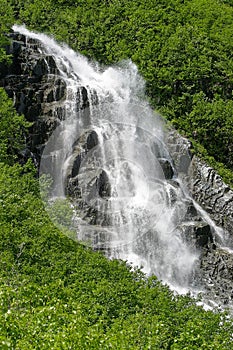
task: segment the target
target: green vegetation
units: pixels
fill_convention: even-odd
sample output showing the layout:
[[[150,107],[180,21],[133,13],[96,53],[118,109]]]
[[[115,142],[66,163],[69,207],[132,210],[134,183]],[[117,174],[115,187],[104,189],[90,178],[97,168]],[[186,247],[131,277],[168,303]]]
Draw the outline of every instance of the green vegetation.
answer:
[[[16,163],[24,146],[28,124],[22,116],[18,116],[4,91],[0,89],[0,349],[22,350],[27,349],[168,349],[175,350],[182,349],[225,350],[233,348],[233,324],[223,315],[204,310],[196,305],[189,296],[176,296],[153,277],[147,279],[139,270],[135,271],[124,262],[114,260],[109,261],[103,256],[63,235],[51,221],[43,206],[33,165],[30,161],[23,165]],[[6,40],[3,34],[8,31],[14,22],[24,23],[31,28],[53,34],[57,39],[65,41],[74,48],[104,63],[112,63],[131,56],[147,82],[147,92],[154,106],[158,109],[179,129],[194,140],[194,147],[218,167],[220,161],[231,170],[219,166],[231,182],[233,165],[232,153],[232,110],[231,91],[233,75],[232,37],[233,10],[231,1],[190,0],[185,2],[177,0],[166,1],[92,0],[0,0],[0,62],[9,60],[4,51]],[[62,217],[67,204],[59,201],[51,210],[58,208]]]
[[[19,151],[24,148],[25,141],[24,138],[26,134],[27,127],[29,127],[30,123],[25,121],[23,116],[18,116],[14,108],[12,101],[8,99],[6,92],[1,88],[0,89],[0,142],[0,162],[4,162],[11,165],[18,159],[19,155]]]
[[[138,270],[133,270],[124,262],[115,260],[109,261],[103,256],[61,234],[54,226],[45,212],[39,194],[38,183],[34,176],[33,167],[30,162],[23,166],[0,163],[0,219],[1,225],[0,236],[0,335],[0,349],[38,349],[152,349],[228,349],[232,349],[232,321],[227,321],[224,315],[203,310],[195,305],[194,301],[187,296],[175,296],[167,287],[160,284],[154,276],[148,279]]]
[[[14,20],[13,14],[13,10],[8,1],[6,0],[1,0],[0,3],[0,19],[1,17],[0,26],[0,63],[9,60],[9,57],[6,55],[5,50],[5,46],[8,41],[7,40],[5,35],[4,34],[9,31]]]

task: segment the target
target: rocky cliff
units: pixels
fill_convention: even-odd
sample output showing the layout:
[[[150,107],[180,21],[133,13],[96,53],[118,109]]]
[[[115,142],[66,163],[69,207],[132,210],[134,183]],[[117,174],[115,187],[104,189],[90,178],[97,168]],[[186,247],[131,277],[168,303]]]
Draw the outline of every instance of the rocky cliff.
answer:
[[[206,211],[217,225],[225,229],[229,234],[233,236],[233,190],[226,184],[223,181],[213,168],[212,168],[205,162],[191,153],[191,142],[174,131],[170,131],[168,134],[167,141],[168,146],[176,167],[186,184],[188,190],[197,203]]]
[[[218,225],[226,229],[233,237],[233,191],[229,186],[225,184],[219,175],[209,166],[205,162],[194,156],[190,165],[189,172],[189,185],[190,191],[194,198],[209,214],[216,223]]]
[[[208,291],[211,298],[227,305],[232,303],[233,297],[233,241],[233,190],[227,185],[223,181],[216,171],[203,161],[196,156],[192,154],[190,141],[180,135],[175,131],[170,131],[168,135],[168,147],[176,166],[179,170],[180,174],[186,185],[188,191],[192,196],[196,202],[209,216],[217,226],[217,234],[213,235],[211,240],[209,240],[210,244],[206,245],[202,251],[200,260],[201,276],[197,277],[204,281],[205,287]]]
[[[36,40],[27,38],[23,35],[15,33],[10,34],[11,44],[7,49],[7,53],[12,55],[12,64],[8,66],[1,65],[0,76],[0,86],[4,87],[9,96],[13,99],[16,110],[20,114],[24,114],[27,120],[33,123],[30,132],[25,153],[27,156],[31,151],[37,163],[39,162],[45,144],[49,137],[64,117],[64,100],[66,97],[66,84],[57,67],[53,56],[41,52],[40,43]],[[87,101],[87,95],[84,88],[81,90],[83,106]]]

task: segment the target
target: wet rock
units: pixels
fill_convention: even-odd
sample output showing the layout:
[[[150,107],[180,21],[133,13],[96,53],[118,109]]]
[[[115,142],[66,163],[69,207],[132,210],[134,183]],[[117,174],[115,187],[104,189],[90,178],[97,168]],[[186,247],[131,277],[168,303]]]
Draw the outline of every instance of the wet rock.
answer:
[[[86,87],[82,86],[78,89],[77,94],[77,102],[79,105],[81,110],[82,110],[89,107],[90,106],[90,102],[91,100],[91,104],[94,105],[98,104],[98,97],[96,91],[90,90],[89,92]]]
[[[194,233],[196,237],[196,244],[200,247],[206,247],[211,243],[213,242],[213,238],[210,226],[208,224],[204,223],[201,224],[196,226],[194,232]]]
[[[195,156],[192,161],[189,171],[189,188],[192,195],[197,202],[208,212],[211,217],[217,224],[225,229],[231,234],[233,239],[233,190],[227,185],[223,181],[219,175],[209,166],[206,163]]]
[[[98,193],[100,197],[105,198],[110,197],[111,195],[111,187],[109,179],[107,173],[103,170],[99,176],[97,180],[97,184],[96,184],[98,189]]]
[[[183,238],[187,241],[195,248],[200,249],[209,247],[213,242],[213,238],[211,230],[211,227],[207,223],[202,220],[203,221],[196,221],[184,222],[182,223],[180,228],[183,233]]]
[[[197,220],[198,216],[199,218],[197,210],[194,205],[192,201],[191,201],[188,203],[187,210],[185,218],[187,220],[193,220],[195,217],[196,222]]]
[[[96,132],[92,130],[88,135],[86,142],[86,149],[89,150],[95,147],[96,145],[97,147],[98,141],[98,136]]]
[[[45,57],[38,59],[35,64],[35,65],[32,70],[33,75],[35,75],[41,77],[44,75],[47,75],[49,72],[49,67]]]
[[[82,159],[82,155],[80,154],[78,154],[74,159],[72,166],[71,177],[73,178],[77,176],[79,172],[80,167]]]
[[[191,150],[192,145],[190,141],[180,135],[176,132],[176,131],[172,130],[168,133],[167,138],[167,140],[166,140],[168,147],[170,153],[171,153],[174,164],[177,171],[178,171],[181,177],[182,174],[184,178],[188,173],[191,162],[193,156]]]
[[[176,203],[177,199],[177,192],[179,189],[179,185],[176,181],[172,180],[168,180],[170,181],[167,181],[166,188],[167,200],[167,204],[168,206],[172,206]]]
[[[98,136],[96,132],[92,130],[88,130],[82,134],[74,143],[72,149],[72,153],[70,157],[69,162],[65,176],[66,180],[65,181],[66,192],[71,196],[74,195],[74,198],[77,198],[77,193],[81,193],[80,192],[78,177],[81,164],[85,159],[88,151],[95,147],[98,143]]]
[[[50,78],[50,81],[43,91],[44,97],[41,93],[41,103],[43,100],[48,103],[54,102],[57,102],[65,98],[66,92],[66,88],[65,84],[63,80],[59,78]]]
[[[170,161],[168,159],[162,158],[158,158],[158,160],[162,168],[165,179],[172,179],[174,175],[174,171]]]
[[[88,97],[88,93],[86,88],[82,86],[82,87],[79,88],[77,98],[79,104],[82,109],[88,107],[89,105]]]
[[[207,212],[209,216],[222,230],[223,239],[217,235],[214,235],[209,225],[203,222],[195,206],[191,204],[189,206],[181,228],[182,232],[192,246],[200,251],[200,256],[199,260],[200,264],[199,269],[196,270],[196,281],[197,285],[202,286],[208,302],[210,299],[222,305],[232,305],[233,301],[233,251],[222,247],[224,241],[227,246],[233,246],[233,190],[227,185],[223,181],[216,171],[203,161],[196,156],[192,156],[191,151],[191,143],[173,130],[168,136],[168,144],[170,152],[176,166],[184,172],[178,173],[185,182],[187,189],[198,204]],[[185,165],[182,166],[183,161]]]
[[[157,144],[159,143],[153,142],[151,146],[151,151],[154,155],[156,158],[160,158],[162,157],[159,145]]]
[[[208,213],[215,223],[226,230],[231,235],[233,240],[233,190],[227,185],[223,181],[213,168],[196,156],[192,156],[191,149],[191,142],[178,134],[176,131],[169,132],[167,137],[168,147],[176,168],[178,169],[180,177],[186,182],[187,188],[194,199]]]

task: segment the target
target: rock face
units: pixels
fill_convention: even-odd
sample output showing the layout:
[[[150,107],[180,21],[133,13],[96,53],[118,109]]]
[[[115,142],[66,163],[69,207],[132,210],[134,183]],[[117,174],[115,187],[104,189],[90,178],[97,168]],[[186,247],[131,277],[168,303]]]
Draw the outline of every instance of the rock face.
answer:
[[[7,49],[7,53],[12,55],[13,58],[11,66],[1,66],[0,81],[0,86],[4,87],[9,96],[13,99],[15,108],[19,114],[24,114],[27,120],[32,122],[27,146],[34,156],[38,164],[44,147],[44,146],[55,128],[60,124],[64,117],[64,102],[67,94],[66,83],[60,73],[53,56],[44,54],[40,48],[40,44],[37,40],[26,38],[24,35],[13,33],[9,36],[12,40],[11,44]],[[87,92],[84,86],[80,90],[80,96],[76,97],[80,99],[80,108],[84,108],[88,103]]]
[[[232,305],[233,295],[233,258],[232,251],[231,255],[228,249],[213,246],[213,249],[209,250],[204,253],[201,261],[202,281],[207,291],[210,298],[222,304],[227,305]]]
[[[179,173],[180,174],[185,178],[188,173],[190,166],[190,165],[192,158],[192,154],[190,150],[191,148],[191,142],[187,139],[178,134],[176,131],[172,130],[168,132],[166,142],[176,168]]]
[[[20,114],[24,114],[27,120],[33,123],[30,132],[30,136],[28,142],[28,146],[38,161],[39,161],[43,147],[49,136],[62,119],[62,108],[60,108],[60,102],[64,99],[66,94],[65,83],[59,75],[57,75],[58,70],[52,56],[46,56],[40,51],[38,42],[31,39],[26,43],[25,36],[18,34],[12,34],[11,37],[13,40],[11,45],[8,49],[8,54],[13,55],[13,61],[11,65],[3,70],[0,81],[0,86],[4,87],[9,96],[13,99],[16,110]]]
[[[233,250],[231,249],[233,246],[233,192],[231,188],[225,184],[219,175],[209,166],[202,160],[195,156],[192,156],[190,141],[180,136],[176,131],[171,131],[168,136],[168,146],[176,166],[180,168],[182,177],[186,184],[187,189],[198,204],[205,210],[216,225],[220,227],[220,231],[219,235],[213,235],[208,226],[201,224],[200,229],[196,225],[192,230],[191,237],[193,237],[194,231],[197,236],[193,241],[202,247],[200,259],[200,273],[197,279],[200,279],[210,298],[225,305],[232,304],[233,298]],[[185,166],[182,165],[184,160]]]
[[[215,223],[226,230],[233,238],[233,190],[227,185],[223,181],[213,168],[209,166],[202,160],[197,157],[192,155],[191,150],[191,142],[174,131],[171,131],[168,136],[167,143],[174,162],[177,169],[185,181],[188,190],[197,203],[207,212]]]
[[[232,304],[233,298],[233,252],[223,246],[233,247],[233,191],[224,183],[219,175],[210,167],[206,163],[194,156],[190,165],[189,172],[189,186],[190,192],[194,198],[210,216],[217,225],[223,228],[222,237],[216,237],[215,240],[216,244],[209,247],[209,249],[203,251],[201,263],[202,278],[210,296],[215,300],[226,305]]]
[[[233,192],[228,185],[224,183],[219,175],[210,167],[206,163],[194,156],[190,165],[189,172],[189,188],[191,193],[194,198],[209,214],[216,223],[218,225],[226,229],[233,237]]]

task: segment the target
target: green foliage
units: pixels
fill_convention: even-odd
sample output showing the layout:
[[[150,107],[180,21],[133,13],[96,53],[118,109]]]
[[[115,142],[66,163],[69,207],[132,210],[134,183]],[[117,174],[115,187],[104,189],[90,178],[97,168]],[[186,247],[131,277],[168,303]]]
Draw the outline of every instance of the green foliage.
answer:
[[[18,116],[14,108],[12,101],[8,98],[5,91],[0,87],[0,146],[0,162],[5,162],[12,165],[19,155],[19,151],[25,147],[25,143],[26,131],[30,124],[31,123],[26,122],[23,116]]]
[[[215,95],[212,101],[207,101],[203,93],[194,96],[193,104],[193,108],[188,118],[192,131],[193,137],[207,149],[209,155],[214,157],[218,161],[222,161],[229,164],[230,167],[233,168],[233,125],[232,121],[233,101],[231,100],[224,101],[219,95]],[[219,142],[216,144],[216,139]]]
[[[9,30],[13,24],[14,20],[12,8],[7,0],[1,0],[0,3],[0,19],[1,17],[0,26],[0,62],[1,64],[4,60],[5,61],[9,62],[10,57],[6,54],[5,49],[5,47],[8,42],[5,35]]]
[[[2,349],[136,349],[232,349],[232,321],[217,313],[207,312],[196,306],[194,300],[186,296],[175,296],[167,287],[160,284],[155,277],[146,278],[140,270],[134,270],[123,261],[110,260],[62,234],[51,222],[44,209],[43,204],[39,197],[39,184],[34,175],[32,166],[30,162],[24,166],[0,164],[0,220],[1,224],[0,237],[0,321],[1,332],[0,343]]]

